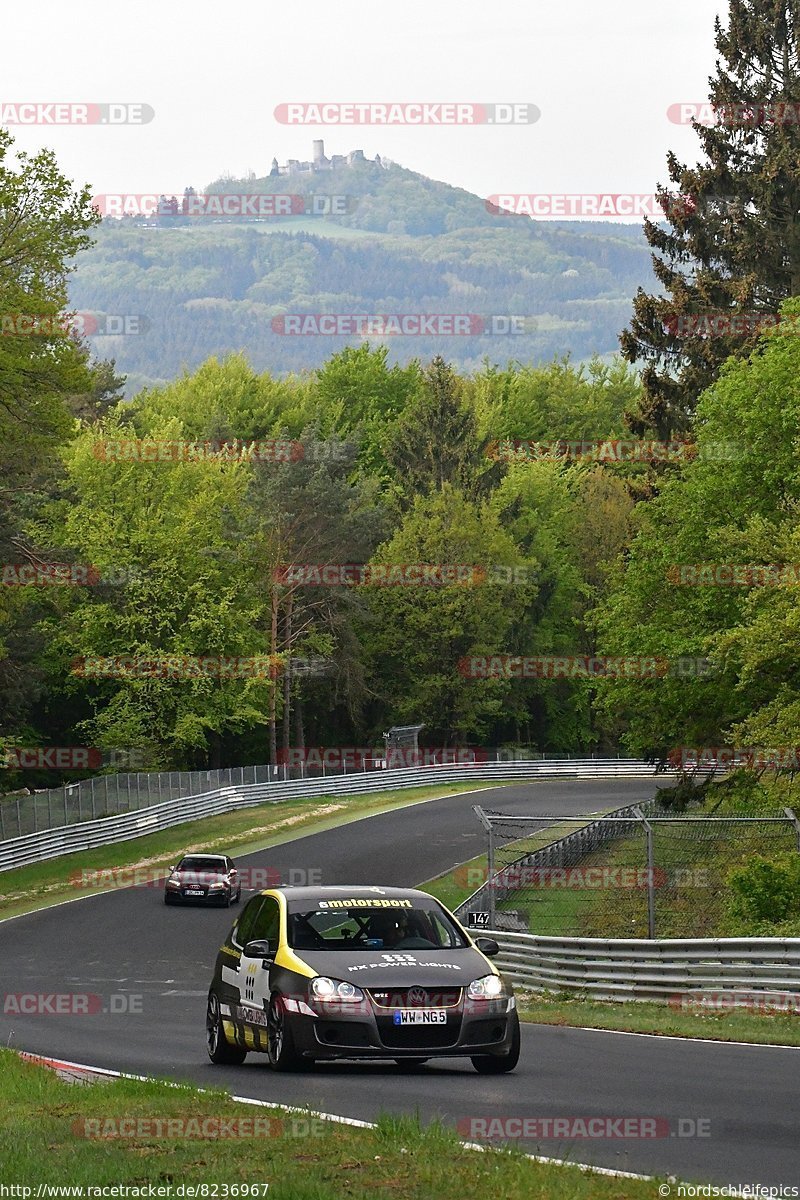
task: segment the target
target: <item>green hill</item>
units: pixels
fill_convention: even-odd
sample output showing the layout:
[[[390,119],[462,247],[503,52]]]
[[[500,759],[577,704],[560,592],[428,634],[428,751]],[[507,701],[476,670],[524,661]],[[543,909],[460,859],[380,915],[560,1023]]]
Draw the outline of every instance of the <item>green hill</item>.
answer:
[[[196,366],[210,356],[244,349],[256,369],[281,373],[315,367],[341,347],[362,340],[361,336],[289,336],[276,330],[272,320],[285,314],[464,314],[526,317],[523,334],[475,333],[475,320],[468,335],[387,336],[392,360],[427,359],[439,352],[463,369],[475,368],[482,360],[538,362],[569,353],[578,360],[614,353],[637,286],[652,284],[648,249],[638,226],[600,222],[535,222],[527,218],[494,215],[479,197],[395,165],[385,166],[366,161],[317,174],[216,180],[204,194],[287,194],[304,197],[305,207],[326,207],[325,196],[344,197],[345,215],[232,218],[167,216],[103,221],[95,247],[80,258],[70,291],[76,309],[147,317],[145,333],[93,338],[96,353],[117,359],[118,368],[129,375],[128,392]]]

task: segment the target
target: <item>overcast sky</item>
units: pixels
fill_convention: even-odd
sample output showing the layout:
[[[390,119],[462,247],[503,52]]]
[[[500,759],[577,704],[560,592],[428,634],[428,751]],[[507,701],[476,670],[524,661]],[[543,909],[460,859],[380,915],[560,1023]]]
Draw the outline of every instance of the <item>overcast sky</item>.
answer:
[[[409,168],[484,196],[500,193],[651,192],[665,177],[665,152],[671,147],[684,160],[696,161],[698,140],[690,128],[670,123],[665,112],[671,103],[707,99],[707,78],[714,68],[713,21],[728,8],[718,0],[530,0],[503,4],[486,0],[407,0],[395,5],[353,0],[291,2],[198,0],[146,0],[81,9],[58,0],[38,0],[28,6],[5,4],[0,52],[0,102],[139,102],[152,105],[156,117],[146,126],[16,127],[12,130],[19,148],[53,147],[65,172],[97,193],[181,191],[188,183],[199,189],[222,173],[266,175],[272,158],[311,158],[311,139],[324,137],[327,154],[362,148],[370,158],[378,152]],[[288,101],[462,101],[534,103],[542,118],[532,125],[451,127],[289,126],[275,121],[274,107]]]

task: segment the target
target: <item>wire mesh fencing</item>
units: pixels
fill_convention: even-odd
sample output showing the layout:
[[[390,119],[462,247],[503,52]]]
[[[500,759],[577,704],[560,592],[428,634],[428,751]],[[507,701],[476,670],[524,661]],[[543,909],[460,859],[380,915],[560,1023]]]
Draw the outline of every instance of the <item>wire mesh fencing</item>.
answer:
[[[477,888],[458,910],[460,917],[482,912],[482,918],[468,918],[491,928],[558,937],[624,938],[695,938],[719,936],[729,914],[731,873],[760,855],[769,860],[800,853],[800,824],[791,808],[757,816],[727,815],[680,815],[660,807],[655,799],[645,804],[628,806],[588,821],[586,815],[521,817],[474,808],[487,833],[486,858],[462,869],[461,884]]]
[[[401,748],[399,743],[393,747],[374,750],[346,748],[347,752],[332,754],[322,750],[294,751],[282,756],[286,760],[274,765],[262,764],[228,768],[185,771],[145,771],[99,775],[50,790],[0,795],[0,841],[104,817],[133,811],[183,796],[198,795],[221,788],[294,780],[310,780],[423,765],[436,765],[455,761],[452,752],[418,750],[416,755]],[[595,754],[578,760],[568,754],[531,752],[526,748],[506,749],[479,751],[475,761],[526,762],[540,761],[594,762]]]
[[[142,772],[100,775],[51,790],[0,797],[0,840],[7,839],[140,809],[182,796],[197,795],[223,787],[268,782],[285,777],[285,768],[259,765],[215,770],[154,772]]]

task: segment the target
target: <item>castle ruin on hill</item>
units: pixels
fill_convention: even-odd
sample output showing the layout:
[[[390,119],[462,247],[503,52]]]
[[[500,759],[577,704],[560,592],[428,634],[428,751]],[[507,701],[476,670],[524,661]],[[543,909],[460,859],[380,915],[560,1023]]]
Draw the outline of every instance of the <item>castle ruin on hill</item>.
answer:
[[[282,176],[292,176],[317,173],[334,170],[341,167],[351,166],[358,163],[370,162],[379,167],[389,165],[389,161],[377,154],[374,159],[367,159],[361,149],[352,150],[347,154],[334,154],[329,158],[325,155],[323,139],[315,139],[313,143],[313,157],[311,161],[302,161],[290,158],[282,167],[278,163],[277,158],[273,158],[269,177]]]

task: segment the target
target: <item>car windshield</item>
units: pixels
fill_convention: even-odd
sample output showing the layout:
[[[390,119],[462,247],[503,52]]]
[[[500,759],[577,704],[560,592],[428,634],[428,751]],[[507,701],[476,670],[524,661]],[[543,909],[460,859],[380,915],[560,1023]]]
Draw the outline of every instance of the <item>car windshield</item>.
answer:
[[[443,910],[436,906],[424,906],[415,901],[397,901],[390,907],[387,902],[362,900],[317,902],[299,901],[290,905],[288,920],[289,944],[296,949],[333,951],[338,950],[357,950],[370,951],[386,949],[409,950],[415,949],[436,950],[463,948],[467,944],[461,932]]]
[[[222,874],[226,873],[226,865],[225,861],[218,858],[204,857],[184,857],[180,862],[176,869],[180,871],[202,872],[209,873]]]

